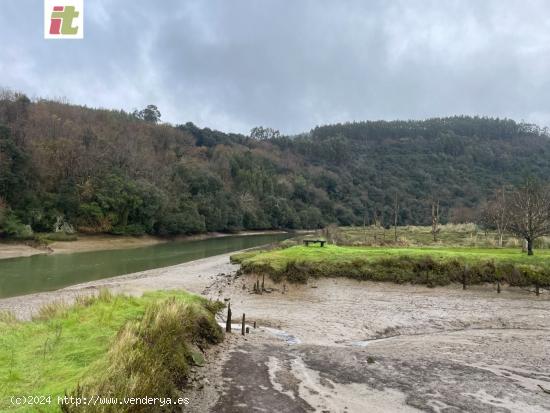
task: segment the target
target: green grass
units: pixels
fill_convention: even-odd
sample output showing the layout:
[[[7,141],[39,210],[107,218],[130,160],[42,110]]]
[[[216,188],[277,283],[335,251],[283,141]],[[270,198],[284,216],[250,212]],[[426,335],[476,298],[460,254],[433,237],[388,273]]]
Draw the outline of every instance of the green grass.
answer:
[[[276,271],[283,270],[289,261],[301,261],[335,263],[352,262],[359,259],[368,262],[399,256],[420,257],[430,256],[435,259],[458,259],[468,263],[474,263],[486,260],[492,260],[517,264],[550,265],[550,250],[538,250],[534,256],[528,256],[519,249],[515,248],[491,248],[443,247],[439,248],[429,247],[363,247],[326,245],[325,247],[313,246],[295,246],[290,248],[275,250],[268,252],[247,252],[233,255],[232,259],[236,262],[245,263],[265,264],[270,266]]]
[[[436,241],[434,241],[430,226],[398,226],[397,231],[398,245],[415,247],[422,246],[434,246],[473,247],[490,248],[498,246],[498,234],[494,231],[485,231],[471,223],[469,224],[448,224],[440,226]],[[395,244],[395,236],[393,227],[386,229],[380,227],[368,226],[366,227],[329,227],[320,234],[339,245],[354,245],[358,246],[373,245],[386,245]],[[503,238],[503,246],[510,248],[521,247],[521,240],[509,234],[505,234]],[[548,248],[550,244],[550,237],[541,237],[535,243],[535,248]]]
[[[30,322],[18,322],[4,312],[0,319],[0,411],[12,408],[9,399],[11,395],[61,395],[75,391],[78,384],[89,390],[101,388],[112,394],[133,375],[134,383],[141,383],[141,375],[136,379],[135,375],[139,368],[129,365],[137,360],[144,361],[141,369],[147,371],[153,381],[165,384],[171,380],[166,370],[152,368],[157,363],[170,364],[163,359],[168,356],[177,359],[179,345],[184,358],[179,363],[184,373],[186,364],[192,357],[192,345],[204,338],[203,334],[208,334],[207,341],[218,342],[222,335],[214,319],[214,313],[219,309],[219,305],[208,302],[202,298],[185,292],[170,291],[149,293],[139,298],[111,295],[104,292],[96,298],[81,298],[74,306],[68,307],[57,304],[46,306],[37,318]],[[168,339],[161,342],[165,347],[155,349],[158,354],[151,356],[152,343],[163,338],[163,330],[175,337],[182,343],[175,343]],[[142,346],[143,334],[150,334],[149,346]],[[131,361],[124,358],[123,354],[134,354]],[[60,411],[54,403],[48,411]],[[126,340],[133,336],[131,343]]]
[[[361,247],[328,245],[324,247],[314,246],[298,246],[265,252],[250,252],[232,255],[232,261],[240,263],[244,272],[253,273],[263,273],[278,281],[285,278],[291,281],[304,282],[309,276],[345,276],[360,279],[401,282],[425,283],[429,285],[443,285],[461,280],[466,264],[469,283],[493,282],[499,279],[515,285],[529,285],[539,279],[540,284],[545,284],[550,272],[550,250],[537,250],[535,256],[528,256],[516,248],[416,247]]]

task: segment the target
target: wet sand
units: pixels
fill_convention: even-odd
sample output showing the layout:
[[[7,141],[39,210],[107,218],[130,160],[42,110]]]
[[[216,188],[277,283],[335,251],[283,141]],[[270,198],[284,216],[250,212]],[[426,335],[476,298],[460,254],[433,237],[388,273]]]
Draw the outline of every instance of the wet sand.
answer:
[[[255,321],[260,327],[231,347],[217,374],[206,373],[209,383],[220,383],[218,401],[196,411],[243,412],[255,409],[268,411],[385,412],[541,412],[550,411],[550,397],[538,387],[550,388],[550,297],[546,294],[540,297],[518,289],[505,289],[500,295],[490,286],[463,291],[460,286],[430,289],[426,287],[355,281],[346,279],[321,279],[306,285],[288,287],[283,295],[282,285],[266,285],[277,290],[263,295],[251,294],[256,277],[246,276],[219,290],[212,292],[212,296],[231,297],[232,309],[237,318],[244,312],[250,325]]]

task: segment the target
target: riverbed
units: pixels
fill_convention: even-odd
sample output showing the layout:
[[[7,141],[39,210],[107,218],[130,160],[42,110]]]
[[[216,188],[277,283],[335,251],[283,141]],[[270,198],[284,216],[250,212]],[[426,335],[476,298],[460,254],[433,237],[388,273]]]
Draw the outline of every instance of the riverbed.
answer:
[[[482,286],[463,291],[461,286],[433,288],[385,283],[364,282],[341,278],[313,280],[306,285],[277,285],[265,280],[270,293],[253,294],[256,277],[248,275],[209,289],[211,297],[230,298],[235,322],[244,312],[252,331],[245,339],[233,333],[234,342],[224,354],[222,362],[214,361],[214,366],[201,373],[210,382],[219,386],[212,396],[199,392],[199,398],[206,396],[215,401],[202,409],[198,402],[196,411],[245,412],[253,409],[261,411],[324,412],[525,412],[550,412],[550,396],[539,387],[550,389],[550,300],[547,293],[538,297],[527,291],[508,287],[499,295],[494,286]]]
[[[296,412],[460,412],[550,412],[550,396],[539,387],[550,388],[550,300],[547,292],[538,297],[524,290],[505,288],[500,295],[493,286],[477,287],[463,291],[460,286],[434,288],[386,283],[363,282],[341,278],[313,280],[307,285],[280,285],[265,281],[269,293],[253,294],[253,285],[258,279],[251,275],[237,276],[238,266],[229,263],[229,253],[185,263],[77,285],[59,290],[0,300],[0,310],[12,310],[19,318],[28,319],[43,304],[57,300],[70,302],[79,295],[94,294],[101,288],[108,288],[116,293],[138,295],[151,290],[184,289],[214,299],[230,299],[235,326],[245,312],[251,334],[242,337],[238,328],[207,355],[207,366],[195,370],[186,394],[191,400],[190,411],[205,412],[291,411]]]

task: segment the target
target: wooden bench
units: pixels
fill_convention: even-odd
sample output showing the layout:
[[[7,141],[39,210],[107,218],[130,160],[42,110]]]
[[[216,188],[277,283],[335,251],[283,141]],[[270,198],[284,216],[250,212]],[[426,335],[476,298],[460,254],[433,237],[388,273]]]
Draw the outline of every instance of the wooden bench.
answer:
[[[319,243],[322,248],[326,242],[325,240],[318,240],[304,239],[303,242],[306,246],[307,247],[311,244]]]

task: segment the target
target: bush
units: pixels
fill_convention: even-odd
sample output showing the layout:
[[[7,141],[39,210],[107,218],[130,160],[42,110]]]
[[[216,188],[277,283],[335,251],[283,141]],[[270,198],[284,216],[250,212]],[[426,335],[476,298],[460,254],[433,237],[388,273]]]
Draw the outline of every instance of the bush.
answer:
[[[130,225],[122,226],[116,226],[112,228],[111,233],[111,234],[116,235],[122,235],[137,236],[144,235],[146,231],[145,230],[144,226],[140,224],[128,224]]]
[[[53,233],[41,234],[38,237],[39,240],[52,241],[76,241],[79,237],[75,234],[70,234],[63,232],[57,232]]]
[[[21,239],[33,239],[33,232],[30,225],[24,225],[11,210],[8,209],[3,211],[0,215],[0,236]]]
[[[205,231],[205,225],[204,218],[199,215],[197,211],[193,209],[190,209],[186,212],[170,213],[162,217],[157,224],[156,231],[159,235],[167,235],[190,234],[200,233]]]

